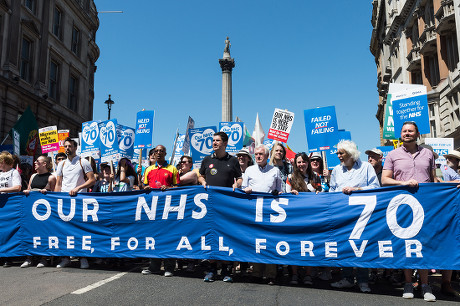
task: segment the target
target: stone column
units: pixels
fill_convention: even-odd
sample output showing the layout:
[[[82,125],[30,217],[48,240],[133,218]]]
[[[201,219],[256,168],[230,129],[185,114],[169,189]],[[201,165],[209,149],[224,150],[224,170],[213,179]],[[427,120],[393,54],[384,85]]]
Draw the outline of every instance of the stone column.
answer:
[[[227,36],[226,45],[226,49],[225,47],[223,58],[218,60],[222,70],[222,122],[229,122],[233,120],[232,109],[232,70],[235,66],[234,60],[230,55],[230,43]]]

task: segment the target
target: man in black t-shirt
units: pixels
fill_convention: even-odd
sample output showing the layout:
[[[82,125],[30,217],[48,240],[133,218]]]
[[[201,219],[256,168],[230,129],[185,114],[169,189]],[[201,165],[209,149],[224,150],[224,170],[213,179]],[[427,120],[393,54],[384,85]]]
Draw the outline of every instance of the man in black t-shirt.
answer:
[[[233,189],[241,187],[242,181],[242,173],[237,158],[230,155],[225,151],[228,143],[228,137],[226,133],[222,132],[218,132],[214,134],[213,141],[213,147],[214,153],[205,157],[201,164],[200,172],[201,176],[199,179],[199,183],[205,187],[208,186],[233,187]]]
[[[205,157],[201,164],[199,182],[204,187],[210,186],[233,187],[233,190],[240,187],[242,183],[242,175],[240,166],[237,158],[230,155],[225,151],[228,143],[228,137],[226,133],[222,132],[216,132],[213,137],[213,147],[214,153]],[[230,276],[233,263],[222,262],[222,268],[221,273],[224,282],[231,282],[233,281],[231,276]],[[204,279],[205,282],[214,282],[214,277],[217,273],[217,264],[215,261],[211,263],[211,269],[206,275]]]

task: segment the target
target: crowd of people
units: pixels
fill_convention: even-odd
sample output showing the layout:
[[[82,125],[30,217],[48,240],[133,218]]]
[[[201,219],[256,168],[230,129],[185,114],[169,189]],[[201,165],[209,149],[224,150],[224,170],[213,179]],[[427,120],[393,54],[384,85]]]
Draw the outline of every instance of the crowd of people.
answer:
[[[254,148],[254,159],[246,147],[233,156],[226,152],[228,137],[224,132],[216,132],[213,137],[213,154],[204,158],[199,169],[193,169],[193,159],[189,156],[182,156],[177,166],[170,165],[166,158],[166,146],[158,145],[148,152],[149,166],[136,165],[126,158],[120,159],[116,172],[112,164],[102,163],[98,170],[93,159],[81,158],[77,154],[77,143],[69,137],[64,142],[65,153],[58,153],[55,157],[56,172],[53,172],[53,162],[49,156],[41,155],[34,162],[34,172],[24,170],[19,173],[18,161],[12,154],[5,152],[0,153],[0,193],[24,192],[27,196],[32,190],[44,193],[48,191],[65,192],[73,196],[80,192],[123,192],[142,189],[159,189],[164,191],[171,188],[194,185],[227,187],[235,189],[239,188],[246,193],[265,192],[275,195],[286,193],[297,195],[304,192],[320,193],[325,192],[340,192],[350,194],[357,190],[373,189],[381,186],[404,185],[416,188],[420,182],[460,182],[459,168],[460,152],[453,151],[446,155],[447,165],[441,166],[443,179],[436,177],[435,152],[416,143],[420,136],[417,125],[413,122],[406,122],[401,129],[402,146],[390,152],[382,165],[383,153],[378,149],[367,150],[368,161],[360,161],[360,154],[355,143],[349,140],[341,140],[337,146],[337,153],[340,163],[329,172],[320,153],[298,153],[291,162],[286,157],[286,149],[282,143],[275,142],[271,151],[263,144]],[[238,263],[219,261],[209,261],[204,279],[205,283],[217,280],[220,268],[220,278],[225,282],[232,282],[235,271],[248,272],[255,278],[264,280],[269,285],[276,284],[277,274],[284,270],[275,264]],[[351,268],[341,268],[341,280],[329,284],[334,288],[351,288],[357,284],[361,292],[371,292],[370,286],[378,275],[377,269]],[[324,281],[332,281],[332,267],[305,267],[289,266],[290,285],[313,285],[315,276]],[[173,276],[178,260],[170,258],[165,259],[151,258],[149,267],[141,271],[143,275],[163,273],[167,278]],[[402,284],[398,277],[398,271],[385,270],[384,274],[394,285],[404,285],[403,298],[414,298],[414,272],[408,269],[403,271],[404,279]],[[426,301],[436,301],[428,281],[429,270],[418,269],[423,297]],[[442,294],[457,296],[451,285],[452,271],[442,271]],[[49,266],[49,259],[43,256],[38,259],[28,255],[20,268],[30,267],[38,260],[37,268]],[[68,257],[62,257],[56,268],[65,268],[72,260]],[[187,264],[187,270],[193,271],[198,260],[181,260]],[[89,268],[88,258],[79,258],[81,269]],[[11,258],[3,258],[5,267],[11,266]]]

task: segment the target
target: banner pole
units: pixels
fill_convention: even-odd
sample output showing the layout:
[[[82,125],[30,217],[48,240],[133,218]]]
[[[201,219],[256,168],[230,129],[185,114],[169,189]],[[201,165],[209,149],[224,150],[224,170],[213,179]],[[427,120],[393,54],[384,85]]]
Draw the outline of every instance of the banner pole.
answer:
[[[169,164],[170,163],[171,165],[173,161],[175,156],[175,151],[177,146],[177,142],[179,134],[179,128],[177,128],[176,133],[175,139],[173,147],[172,154],[170,160]]]
[[[323,160],[323,170],[328,170],[327,158],[326,153],[325,151],[321,151],[321,155]],[[326,176],[325,179],[326,182],[328,182],[328,177],[330,176]]]
[[[9,133],[7,133],[5,137],[1,143],[0,145],[4,145],[3,144],[7,139],[9,135]]]
[[[52,156],[52,160],[53,170],[54,174],[56,172],[55,157],[54,153],[56,152],[52,151],[51,150]]]

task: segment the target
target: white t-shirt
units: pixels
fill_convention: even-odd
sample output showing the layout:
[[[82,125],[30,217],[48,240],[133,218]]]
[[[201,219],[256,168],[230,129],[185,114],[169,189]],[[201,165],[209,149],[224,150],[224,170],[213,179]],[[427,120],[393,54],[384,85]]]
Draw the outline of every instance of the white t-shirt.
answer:
[[[19,173],[16,169],[12,168],[12,169],[6,172],[0,172],[0,188],[8,188],[16,186],[22,186],[21,179],[21,177]]]
[[[128,184],[124,182],[120,182],[119,176],[117,176],[114,181],[113,191],[116,192],[120,192],[131,191],[134,184],[135,179],[134,176],[127,176],[128,181],[129,179],[129,184]]]
[[[93,171],[89,162],[85,159],[81,159],[81,166],[80,163],[80,158],[78,155],[73,158],[72,162],[68,159],[59,163],[56,173],[57,177],[62,176],[62,181],[61,192],[69,192],[76,187],[81,185],[85,183],[84,174]],[[86,188],[79,190],[79,192],[87,192]]]

